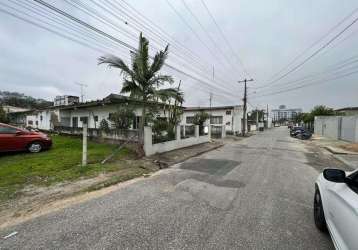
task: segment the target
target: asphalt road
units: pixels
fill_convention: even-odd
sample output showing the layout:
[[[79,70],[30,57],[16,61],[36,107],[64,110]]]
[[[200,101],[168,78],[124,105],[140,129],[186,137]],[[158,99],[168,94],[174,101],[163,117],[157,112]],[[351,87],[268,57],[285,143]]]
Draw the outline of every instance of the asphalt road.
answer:
[[[329,236],[321,233],[314,226],[312,212],[314,182],[318,174],[317,168],[309,157],[311,153],[301,142],[289,137],[287,128],[276,128],[238,142],[233,142],[221,148],[162,171],[153,176],[96,199],[67,208],[61,211],[37,218],[14,227],[0,231],[0,249],[334,249]],[[15,230],[18,234],[7,239],[2,238]]]

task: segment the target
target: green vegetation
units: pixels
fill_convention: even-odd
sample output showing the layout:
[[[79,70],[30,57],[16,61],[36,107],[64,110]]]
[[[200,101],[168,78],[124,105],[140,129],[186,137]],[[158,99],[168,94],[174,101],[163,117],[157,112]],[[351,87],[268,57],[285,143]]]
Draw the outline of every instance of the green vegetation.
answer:
[[[309,123],[313,123],[314,121],[314,117],[317,116],[324,116],[337,115],[341,115],[343,114],[339,114],[332,109],[323,105],[317,105],[319,106],[315,106],[310,112],[306,113],[301,113],[296,116],[294,120],[297,123],[303,122],[307,124]]]
[[[80,166],[82,150],[82,141],[78,138],[55,135],[51,138],[53,138],[54,145],[52,149],[37,154],[21,153],[0,156],[0,201],[13,198],[20,194],[22,189],[27,185],[46,186],[65,181],[72,181],[81,178],[86,178],[95,176],[103,172],[122,171],[124,176],[118,175],[117,179],[122,180],[133,178],[147,171],[139,166],[132,166],[121,163],[120,159],[130,159],[135,157],[135,153],[127,148],[124,148],[118,152],[114,158],[110,163],[103,165],[99,163],[114,150],[115,145],[100,144],[89,141],[88,148],[88,160],[89,164],[85,167]]]
[[[6,123],[8,122],[8,118],[6,113],[1,104],[0,102],[0,122],[2,123]]]
[[[198,125],[199,127],[199,134],[203,134],[204,132],[204,124],[206,120],[210,118],[210,115],[207,113],[203,111],[196,113],[193,118],[193,123],[194,125]]]
[[[131,51],[131,55],[132,61],[130,67],[120,58],[113,55],[100,57],[99,60],[99,64],[106,64],[110,67],[119,68],[123,77],[123,86],[120,93],[129,93],[131,97],[142,101],[142,113],[141,117],[145,118],[140,120],[139,129],[140,135],[140,139],[143,140],[144,125],[148,122],[147,120],[148,102],[151,102],[151,105],[159,106],[158,100],[169,99],[176,99],[181,103],[183,99],[182,93],[176,88],[170,88],[160,89],[159,87],[163,86],[166,83],[173,84],[173,79],[171,76],[162,74],[160,72],[168,56],[168,44],[163,51],[157,52],[152,61],[149,55],[149,42],[141,33],[139,37],[139,43],[137,51]]]
[[[3,104],[3,105],[7,105],[19,107],[32,109],[48,107],[48,106],[52,106],[52,102],[47,101],[42,99],[38,99],[22,94],[23,93],[4,91],[0,91],[0,102],[4,103]]]
[[[133,124],[133,120],[135,119],[135,114],[132,107],[127,107],[129,106],[125,107],[119,107],[117,111],[110,116],[110,121],[112,122],[112,126],[116,128],[117,129],[129,129],[132,124]]]

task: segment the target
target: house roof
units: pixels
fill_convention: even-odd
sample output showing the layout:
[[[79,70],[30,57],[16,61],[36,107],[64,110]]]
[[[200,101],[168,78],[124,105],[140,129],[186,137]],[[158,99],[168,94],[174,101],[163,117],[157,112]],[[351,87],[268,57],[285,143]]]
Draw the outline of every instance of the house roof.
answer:
[[[358,107],[346,107],[344,108],[337,109],[334,111],[358,111]]]
[[[56,109],[65,110],[69,110],[85,108],[93,107],[98,106],[102,106],[112,104],[124,103],[139,104],[143,104],[143,101],[129,97],[123,95],[115,94],[111,94],[106,97],[100,100],[88,101],[89,102],[80,103],[76,103],[69,105],[50,106],[45,108],[38,109],[25,111],[23,112],[17,112],[20,113],[31,113],[38,112],[46,110],[58,110]],[[165,104],[163,103],[151,101],[149,102],[144,102],[148,105],[152,105],[156,104],[163,105]]]
[[[184,111],[193,111],[210,110],[223,110],[232,109],[236,107],[241,107],[241,105],[236,105],[238,106],[223,106],[207,107],[184,107]]]

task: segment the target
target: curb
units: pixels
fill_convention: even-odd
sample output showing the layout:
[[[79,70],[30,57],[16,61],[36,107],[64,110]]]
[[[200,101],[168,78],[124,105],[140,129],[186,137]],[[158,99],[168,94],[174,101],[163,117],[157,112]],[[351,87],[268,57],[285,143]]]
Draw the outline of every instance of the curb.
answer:
[[[332,156],[336,159],[340,161],[349,167],[353,170],[357,169],[358,167],[357,165],[353,164],[350,162],[346,160],[342,157],[340,155],[332,154]]]
[[[203,154],[214,150],[219,148],[225,145],[226,144],[222,144],[218,145],[212,148],[199,152],[190,156],[184,158],[177,162],[172,163],[174,164],[169,165],[169,167],[174,165],[177,164],[181,163],[189,159]]]

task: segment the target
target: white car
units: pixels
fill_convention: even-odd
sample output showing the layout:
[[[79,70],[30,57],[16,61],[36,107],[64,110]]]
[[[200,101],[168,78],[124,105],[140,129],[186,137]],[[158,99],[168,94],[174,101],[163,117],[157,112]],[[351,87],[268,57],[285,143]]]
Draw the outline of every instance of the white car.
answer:
[[[320,174],[315,184],[314,211],[314,220],[317,228],[322,231],[326,231],[328,229],[336,249],[344,250],[347,249],[358,249],[358,170],[349,173],[338,169],[325,169],[322,174]]]

